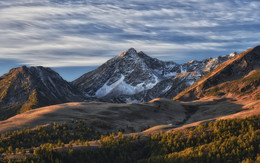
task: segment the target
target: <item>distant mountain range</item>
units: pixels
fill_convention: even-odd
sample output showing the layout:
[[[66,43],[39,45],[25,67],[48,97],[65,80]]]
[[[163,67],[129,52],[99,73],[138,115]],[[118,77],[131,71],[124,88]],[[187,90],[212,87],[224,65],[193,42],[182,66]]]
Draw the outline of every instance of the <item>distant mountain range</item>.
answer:
[[[75,101],[101,101],[118,103],[135,102],[146,102],[158,97],[172,98],[206,74],[215,68],[220,64],[236,55],[236,52],[222,57],[213,58],[209,58],[202,61],[198,61],[194,60],[183,64],[178,64],[174,62],[165,62],[149,56],[142,52],[137,52],[132,47],[130,49],[111,59],[93,71],[87,73],[70,83],[62,79],[60,75],[49,68],[40,67],[28,67],[24,66],[12,69],[7,73],[0,77],[0,119],[5,119],[28,110],[44,106]]]

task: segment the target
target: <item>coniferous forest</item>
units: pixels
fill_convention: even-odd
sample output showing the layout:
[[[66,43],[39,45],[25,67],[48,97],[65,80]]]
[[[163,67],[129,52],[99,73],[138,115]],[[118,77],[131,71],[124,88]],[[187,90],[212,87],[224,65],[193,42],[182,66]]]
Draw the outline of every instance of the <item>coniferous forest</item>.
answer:
[[[122,132],[114,133],[109,133],[103,134],[95,129],[90,127],[82,120],[73,121],[69,124],[65,123],[61,124],[52,123],[48,126],[39,126],[34,129],[25,128],[21,131],[9,132],[2,135],[0,141],[0,151],[2,155],[1,159],[5,162],[97,162],[138,162],[142,163],[149,162],[153,163],[166,162],[255,162],[260,161],[260,153],[259,149],[260,132],[259,128],[260,124],[260,115],[242,119],[221,120],[204,123],[196,127],[177,131],[173,131],[166,133],[151,134],[144,136],[137,135],[129,136],[125,136]],[[91,147],[88,142],[95,139],[99,146],[97,147]],[[80,145],[82,148],[75,148]]]

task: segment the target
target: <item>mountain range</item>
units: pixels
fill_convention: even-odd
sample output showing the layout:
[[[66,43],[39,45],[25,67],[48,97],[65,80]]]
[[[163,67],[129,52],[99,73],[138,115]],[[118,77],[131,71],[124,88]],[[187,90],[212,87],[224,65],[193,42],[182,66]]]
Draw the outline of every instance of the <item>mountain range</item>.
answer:
[[[202,61],[198,61],[194,60],[183,64],[178,64],[172,61],[161,61],[155,58],[150,57],[143,52],[137,52],[135,49],[131,48],[124,52],[109,60],[95,70],[87,73],[70,83],[62,79],[60,75],[49,68],[41,67],[28,67],[24,66],[12,69],[7,73],[0,77],[0,119],[5,119],[28,110],[50,105],[68,102],[93,101],[100,101],[116,103],[141,102],[146,102],[158,97],[171,98],[175,96],[184,89],[191,85],[203,76],[212,70],[220,64],[236,55],[236,52],[222,57],[212,58],[208,58]]]
[[[36,160],[36,162],[48,159],[52,162],[59,160],[73,162],[95,162],[96,158],[100,158],[100,162],[136,162],[142,158],[153,160],[160,157],[157,162],[165,162],[165,158],[173,154],[179,154],[180,158],[175,162],[180,162],[185,158],[190,158],[188,162],[195,161],[189,157],[193,155],[197,162],[213,162],[218,158],[218,162],[240,162],[249,158],[254,161],[259,159],[258,141],[260,106],[260,45],[238,54],[234,53],[221,57],[206,59],[202,61],[192,61],[182,64],[178,64],[174,62],[165,62],[148,56],[142,52],[137,52],[132,48],[108,61],[95,70],[87,73],[70,83],[64,80],[55,72],[49,68],[39,67],[28,67],[24,66],[12,69],[0,78],[0,131],[1,135],[0,142],[0,162]],[[140,150],[143,157],[136,157]],[[167,97],[154,99],[154,97]],[[170,162],[174,159],[169,157]],[[164,150],[169,148],[170,152]],[[115,161],[118,157],[122,158]]]
[[[113,58],[95,70],[84,75],[78,79],[71,83],[66,82],[56,73],[49,68],[37,67],[23,67],[11,70],[0,79],[1,86],[4,85],[3,81],[10,84],[5,87],[1,87],[1,89],[6,88],[6,94],[1,93],[1,99],[11,108],[1,109],[2,119],[8,119],[0,122],[1,127],[0,132],[4,132],[23,128],[28,126],[33,128],[39,125],[46,125],[53,121],[58,123],[69,122],[72,118],[81,119],[98,128],[103,132],[114,132],[124,129],[126,132],[141,131],[152,126],[167,124],[165,129],[180,127],[189,127],[207,121],[224,118],[237,118],[260,114],[260,45],[239,54],[232,54],[214,59],[210,58],[202,61],[192,61],[181,65],[173,62],[165,62],[149,57],[142,52],[137,53],[133,48]],[[118,100],[117,93],[136,93],[132,95],[120,95],[120,98],[141,97],[142,92],[155,96],[162,94],[166,97],[173,98],[173,100],[161,98],[154,99],[148,102],[136,103],[111,103],[112,100]],[[172,96],[164,92],[162,88],[167,87],[167,83],[171,86]],[[128,83],[129,86],[139,85],[141,88],[123,91]],[[141,81],[138,77],[142,77],[142,83],[152,81],[147,85],[151,88],[146,91],[144,85],[140,85]],[[12,102],[16,99],[21,108],[16,110],[14,108],[16,103]],[[105,86],[114,89],[103,89],[108,91],[100,92]],[[8,109],[13,112],[10,115],[6,114]],[[84,89],[87,82],[91,87]],[[32,109],[41,106],[47,106],[42,108]],[[22,114],[14,116],[17,112]],[[93,102],[87,102],[91,100],[96,100]],[[181,92],[175,96],[176,92]],[[5,106],[2,101],[1,106]],[[15,94],[16,90],[20,91]],[[18,95],[23,92],[22,96]],[[51,105],[55,103],[59,105]]]
[[[137,52],[135,49],[132,48],[111,59],[95,70],[87,73],[71,83],[77,87],[88,97],[99,98],[101,101],[123,103],[132,102],[138,103],[139,102],[146,102],[159,97],[171,98],[187,87],[191,85],[203,76],[225,61],[236,55],[236,52],[222,57],[212,58],[208,58],[202,61],[198,61],[194,60],[183,64],[178,64],[172,61],[165,62],[149,56],[142,52]]]

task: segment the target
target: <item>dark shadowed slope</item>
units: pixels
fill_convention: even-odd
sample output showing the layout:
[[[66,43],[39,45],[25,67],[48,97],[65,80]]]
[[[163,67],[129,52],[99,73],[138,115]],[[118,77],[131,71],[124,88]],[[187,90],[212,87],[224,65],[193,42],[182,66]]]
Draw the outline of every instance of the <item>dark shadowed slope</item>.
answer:
[[[88,124],[96,127],[100,127],[104,132],[116,132],[120,129],[124,129],[128,132],[140,131],[156,125],[167,124],[177,124],[181,123],[185,120],[186,116],[186,109],[177,102],[171,100],[165,99],[158,99],[151,102],[139,104],[119,104],[96,102],[70,103],[49,106],[28,111],[10,118],[4,121],[0,121],[0,133],[7,131],[19,129],[26,127],[35,127],[38,125],[43,125],[48,124],[52,121],[54,122],[61,123],[66,121],[69,122],[73,119],[79,120],[80,119],[84,119]]]

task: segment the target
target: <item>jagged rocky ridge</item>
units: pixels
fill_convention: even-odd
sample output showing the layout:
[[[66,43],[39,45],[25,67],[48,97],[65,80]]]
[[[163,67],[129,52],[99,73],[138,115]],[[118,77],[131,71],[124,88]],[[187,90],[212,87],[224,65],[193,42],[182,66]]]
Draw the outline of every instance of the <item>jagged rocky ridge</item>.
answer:
[[[39,67],[29,67],[24,66],[12,69],[7,73],[0,77],[0,120],[8,118],[22,112],[32,109],[44,106],[62,103],[73,101],[83,101],[84,97],[81,92],[77,90],[74,86],[69,83],[61,78],[59,74],[49,68]]]
[[[185,90],[178,94],[173,100],[190,101],[194,100],[207,96],[215,95],[228,96],[228,94],[244,96],[249,94],[255,99],[259,99],[260,95],[259,90],[259,81],[260,59],[260,46],[255,47],[247,50],[237,55],[226,62],[225,62],[220,65],[215,69],[206,75],[193,85],[189,87]]]
[[[77,87],[88,97],[97,98],[102,101],[113,102],[143,102],[151,100],[158,97],[172,98],[187,87],[191,85],[203,76],[225,61],[236,55],[235,53],[221,57],[213,58],[209,58],[202,61],[198,61],[194,60],[183,64],[178,64],[174,62],[165,62],[148,56],[142,52],[137,52],[132,48],[111,59],[95,70],[85,74],[71,83]]]

